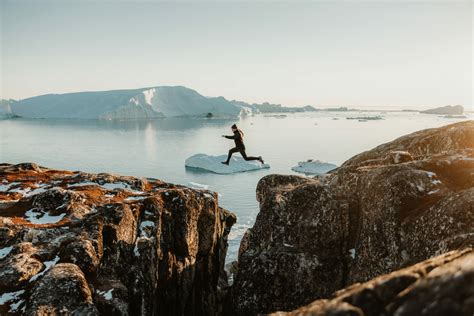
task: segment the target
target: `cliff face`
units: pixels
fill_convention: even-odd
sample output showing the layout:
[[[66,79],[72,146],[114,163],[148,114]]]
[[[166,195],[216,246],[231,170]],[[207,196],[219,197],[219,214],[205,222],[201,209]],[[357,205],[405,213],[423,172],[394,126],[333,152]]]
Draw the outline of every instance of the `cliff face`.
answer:
[[[324,299],[315,301],[308,305],[288,313],[280,312],[271,314],[275,316],[308,315],[320,316],[325,315],[338,315],[342,316],[363,315],[368,316],[391,315],[403,316],[416,315],[422,316],[443,315],[472,315],[474,311],[474,252],[471,248],[461,251],[453,251],[392,273],[382,276],[363,284],[356,284],[343,290],[336,292],[333,298],[328,300]]]
[[[32,164],[0,164],[0,282],[1,298],[0,313],[39,315],[61,314],[94,315],[104,314],[133,315],[205,315],[218,314],[219,288],[226,284],[223,267],[227,246],[227,235],[236,218],[233,214],[219,207],[216,194],[209,191],[191,189],[162,182],[158,180],[100,174],[52,170]]]
[[[329,297],[333,292],[355,282],[362,282],[451,250],[465,248],[474,245],[474,121],[469,121],[413,133],[354,157],[327,175],[315,178],[306,178],[295,176],[270,175],[262,178],[257,187],[257,198],[260,203],[260,212],[253,227],[243,236],[238,260],[238,270],[232,290],[232,307],[237,314],[251,314],[294,309],[316,299]]]

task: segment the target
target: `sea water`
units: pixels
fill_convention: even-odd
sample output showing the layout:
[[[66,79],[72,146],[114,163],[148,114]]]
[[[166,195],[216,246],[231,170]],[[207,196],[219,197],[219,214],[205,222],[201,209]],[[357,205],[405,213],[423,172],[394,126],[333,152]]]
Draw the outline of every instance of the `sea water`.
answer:
[[[176,118],[170,119],[110,121],[98,120],[11,119],[0,121],[0,162],[12,163],[33,162],[49,168],[113,173],[156,178],[166,181],[198,188],[207,188],[219,193],[219,205],[237,214],[238,222],[233,226],[229,239],[228,262],[236,259],[240,240],[246,229],[252,226],[259,211],[255,190],[259,179],[268,174],[297,174],[290,169],[302,160],[317,159],[339,165],[354,155],[409,133],[422,129],[436,127],[473,118],[471,113],[468,118],[454,119],[411,112],[314,112],[308,113],[287,114],[282,116],[257,115],[233,120]],[[231,135],[230,126],[236,122],[243,131],[248,155],[261,156],[271,165],[270,169],[227,175],[222,175],[186,169],[184,165],[185,159],[197,153],[216,155],[224,154],[234,145],[232,140],[221,138],[222,134]],[[361,121],[346,117],[380,116],[384,119]]]

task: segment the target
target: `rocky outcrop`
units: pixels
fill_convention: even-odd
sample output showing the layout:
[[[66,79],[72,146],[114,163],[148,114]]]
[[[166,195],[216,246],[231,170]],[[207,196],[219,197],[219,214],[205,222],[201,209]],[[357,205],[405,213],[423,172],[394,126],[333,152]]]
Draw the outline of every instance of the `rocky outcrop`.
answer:
[[[452,105],[448,105],[446,106],[440,107],[422,111],[419,113],[430,114],[449,115],[462,115],[464,111],[464,109],[462,105],[458,105],[450,106]]]
[[[461,251],[453,251],[392,273],[378,277],[368,282],[351,286],[335,293],[333,299],[324,299],[315,301],[308,305],[291,312],[278,312],[271,315],[277,316],[306,315],[321,316],[325,315],[356,316],[366,316],[393,315],[402,316],[417,315],[421,316],[444,315],[472,315],[474,311],[474,253],[472,249]]]
[[[219,313],[220,288],[226,285],[224,265],[229,230],[236,219],[235,215],[219,207],[216,194],[210,191],[192,189],[163,182],[159,180],[100,174],[53,170],[30,164],[0,164],[0,314],[52,315],[57,314],[94,315],[211,315]]]
[[[435,129],[425,130],[408,135],[351,158],[340,167],[326,175],[313,178],[306,178],[295,176],[269,175],[261,179],[257,187],[257,198],[260,203],[260,212],[253,227],[243,236],[238,261],[238,269],[232,289],[232,309],[238,314],[253,314],[292,310],[320,298],[327,298],[335,291],[357,282],[364,282],[383,274],[391,272],[448,251],[474,246],[474,121],[467,121]]]

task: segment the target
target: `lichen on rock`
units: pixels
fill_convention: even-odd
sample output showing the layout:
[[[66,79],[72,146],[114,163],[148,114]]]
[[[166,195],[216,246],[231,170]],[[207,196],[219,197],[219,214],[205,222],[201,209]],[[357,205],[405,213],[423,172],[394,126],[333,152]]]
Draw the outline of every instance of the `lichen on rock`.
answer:
[[[467,121],[438,128],[420,131],[400,138],[353,157],[327,175],[310,178],[280,175],[270,175],[262,178],[257,187],[257,198],[260,204],[260,211],[253,226],[245,235],[239,252],[237,272],[231,293],[232,312],[241,315],[293,310],[320,298],[327,298],[335,291],[354,283],[367,281],[373,278],[452,250],[468,248],[474,246],[474,121]]]
[[[152,179],[47,169],[35,164],[24,163],[16,165],[0,164],[0,232],[5,238],[0,239],[0,289],[5,295],[0,305],[0,313],[39,315],[54,314],[101,315],[115,314],[124,315],[188,314],[211,315],[219,313],[222,294],[218,285],[226,284],[224,264],[227,247],[227,236],[236,219],[235,215],[218,206],[217,195],[211,191],[192,189]]]

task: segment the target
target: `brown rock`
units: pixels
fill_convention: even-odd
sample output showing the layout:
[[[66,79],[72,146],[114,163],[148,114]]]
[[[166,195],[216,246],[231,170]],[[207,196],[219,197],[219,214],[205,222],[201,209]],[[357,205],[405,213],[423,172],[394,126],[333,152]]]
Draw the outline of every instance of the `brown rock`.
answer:
[[[0,194],[0,232],[9,238],[0,240],[3,258],[0,258],[0,289],[8,291],[10,299],[0,306],[0,313],[39,315],[71,314],[80,315],[116,314],[123,315],[169,315],[173,314],[210,315],[219,313],[222,290],[218,285],[226,286],[224,267],[228,233],[236,218],[233,214],[219,207],[216,194],[206,190],[198,190],[177,186],[153,179],[143,179],[113,175],[53,170],[27,163],[18,165],[0,164],[0,182],[8,188]]]
[[[401,316],[416,315],[472,315],[474,311],[474,252],[471,248],[463,251],[453,251],[392,273],[384,275],[363,284],[356,284],[346,289],[336,292],[331,300],[318,300],[291,312],[278,312],[271,315],[312,315],[316,316],[329,315],[360,315],[364,316],[393,315]]]
[[[271,175],[262,178],[257,187],[257,198],[260,203],[260,211],[254,225],[246,235],[238,259],[238,270],[232,290],[232,307],[236,314],[268,313],[277,310],[291,310],[319,298],[326,298],[335,291],[353,283],[362,282],[451,250],[474,246],[474,120],[413,133],[351,158],[339,168],[322,177],[308,178],[293,176]],[[350,313],[358,312],[351,307]]]

